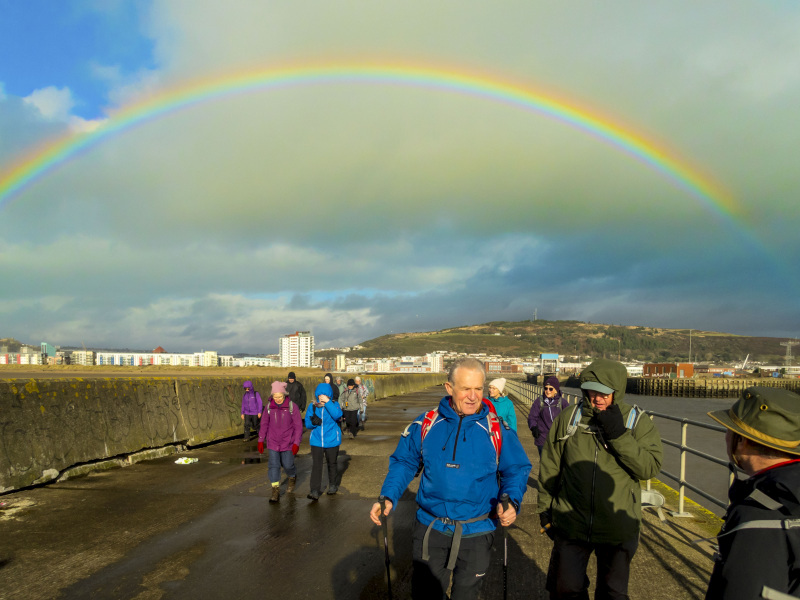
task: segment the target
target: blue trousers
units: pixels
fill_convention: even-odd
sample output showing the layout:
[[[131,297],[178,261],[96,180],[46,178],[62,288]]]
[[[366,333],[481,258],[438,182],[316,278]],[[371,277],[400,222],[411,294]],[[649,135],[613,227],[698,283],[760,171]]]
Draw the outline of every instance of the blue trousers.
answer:
[[[280,476],[281,466],[285,470],[288,477],[295,477],[297,473],[293,453],[289,450],[283,451],[269,450],[268,472],[271,483],[280,482]]]

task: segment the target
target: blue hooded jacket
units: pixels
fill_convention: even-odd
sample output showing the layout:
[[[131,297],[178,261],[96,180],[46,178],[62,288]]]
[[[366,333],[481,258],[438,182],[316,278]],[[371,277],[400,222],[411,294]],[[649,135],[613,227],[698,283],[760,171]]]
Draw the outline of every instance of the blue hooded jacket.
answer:
[[[505,493],[519,506],[526,490],[531,464],[515,432],[510,429],[500,428],[503,440],[499,460],[490,436],[487,421],[489,409],[485,403],[476,414],[460,417],[450,405],[450,395],[441,400],[438,408],[439,418],[429,429],[423,445],[421,441],[421,425],[414,423],[408,428],[408,434],[401,438],[395,451],[390,458],[390,468],[380,492],[396,507],[399,499],[413,478],[422,459],[424,466],[416,499],[418,504],[417,519],[426,527],[435,517],[464,521],[492,512],[500,495]],[[498,526],[495,518],[462,525],[464,535],[493,531]],[[434,529],[445,532],[454,532],[454,526],[435,521]],[[415,420],[422,422],[425,413]]]
[[[311,430],[309,445],[325,448],[335,447],[341,445],[342,433],[338,421],[343,415],[342,409],[337,402],[331,399],[323,406],[318,406],[316,402],[321,394],[332,398],[332,386],[327,383],[319,383],[314,391],[315,401],[307,409],[305,419],[306,427]],[[311,419],[315,415],[322,419],[322,424],[317,426],[313,425]]]

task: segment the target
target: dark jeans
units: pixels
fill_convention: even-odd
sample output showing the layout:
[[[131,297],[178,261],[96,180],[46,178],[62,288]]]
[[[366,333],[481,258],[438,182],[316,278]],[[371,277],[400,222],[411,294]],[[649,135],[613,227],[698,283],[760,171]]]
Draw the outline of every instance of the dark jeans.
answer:
[[[424,535],[427,527],[415,520],[412,538],[412,554],[413,564],[412,587],[412,598],[445,599],[452,575],[453,584],[450,595],[450,600],[470,600],[478,598],[490,560],[490,554],[495,532],[490,532],[478,536],[462,538],[455,568],[452,572],[446,569],[450,551],[452,537],[435,530],[430,531],[429,546],[430,561],[422,561],[422,548]]]
[[[337,462],[339,446],[328,448],[324,448],[316,446],[311,446],[312,466],[310,478],[310,490],[321,492],[322,469],[323,457],[327,460],[328,466],[328,472],[329,486],[338,486],[337,478],[338,474]]]
[[[358,411],[351,411],[343,411],[344,417],[346,424],[347,429],[355,436],[359,430]]]
[[[268,472],[271,483],[280,482],[280,474],[281,466],[285,470],[288,477],[295,477],[297,473],[293,454],[291,450],[283,451],[273,450],[269,450]]]
[[[251,434],[251,428],[257,432],[259,428],[259,420],[258,415],[253,415],[245,414],[243,423],[244,429],[244,441],[249,441]]]
[[[631,561],[638,547],[638,538],[618,544],[599,544],[567,539],[556,532],[553,549],[548,570],[546,588],[550,592],[550,599],[579,599],[588,600],[589,581],[586,572],[590,556],[594,551],[597,561],[597,576],[595,594],[595,600],[616,599],[627,599],[628,585]]]

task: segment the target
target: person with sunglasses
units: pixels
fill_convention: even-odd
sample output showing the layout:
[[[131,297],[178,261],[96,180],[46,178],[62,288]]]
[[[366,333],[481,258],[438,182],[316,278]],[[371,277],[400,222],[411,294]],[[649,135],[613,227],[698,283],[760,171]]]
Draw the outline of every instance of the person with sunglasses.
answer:
[[[561,395],[559,380],[554,376],[550,376],[544,382],[544,394],[533,402],[528,418],[528,424],[534,438],[540,457],[549,432],[555,419],[570,403]]]

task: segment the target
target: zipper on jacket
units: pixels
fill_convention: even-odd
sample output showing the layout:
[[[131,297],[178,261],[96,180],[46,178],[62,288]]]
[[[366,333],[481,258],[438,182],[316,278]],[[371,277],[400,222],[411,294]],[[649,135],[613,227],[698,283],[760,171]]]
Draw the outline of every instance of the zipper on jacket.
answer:
[[[461,426],[464,417],[462,414],[459,418],[459,423],[458,428],[456,433],[456,437],[454,443],[453,455],[452,459],[454,463],[455,461],[457,444],[458,442],[458,436],[460,432]]]
[[[598,449],[597,444],[594,444],[595,451],[594,462],[594,466],[592,478],[591,498],[590,507],[590,517],[589,528],[587,538],[587,542],[591,540],[592,533],[593,527],[594,507],[595,503],[595,490],[597,467]]]

